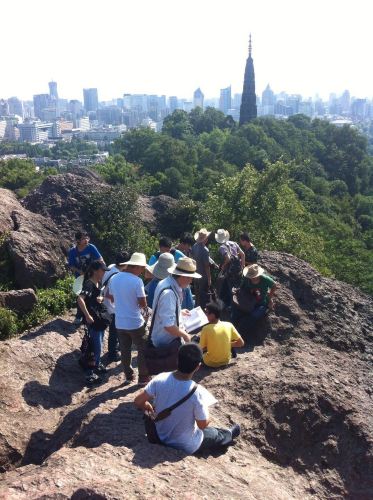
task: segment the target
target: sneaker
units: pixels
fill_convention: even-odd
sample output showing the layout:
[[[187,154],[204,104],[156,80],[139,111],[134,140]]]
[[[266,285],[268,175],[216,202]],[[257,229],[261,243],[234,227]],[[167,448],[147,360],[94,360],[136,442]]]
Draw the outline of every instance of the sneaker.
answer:
[[[151,380],[151,377],[149,376],[145,376],[147,377],[139,377],[138,381],[138,385],[140,386],[144,386],[148,384]]]
[[[75,317],[72,323],[75,326],[80,326],[83,320],[83,318],[81,317]]]
[[[240,435],[241,429],[240,425],[238,424],[234,424],[231,428],[230,430],[232,435],[232,440],[236,438]]]
[[[98,365],[99,366],[95,368],[95,372],[98,373],[105,373],[109,370],[101,363]]]
[[[96,374],[93,373],[93,374],[86,377],[86,381],[87,385],[93,385],[101,382],[102,379]]]

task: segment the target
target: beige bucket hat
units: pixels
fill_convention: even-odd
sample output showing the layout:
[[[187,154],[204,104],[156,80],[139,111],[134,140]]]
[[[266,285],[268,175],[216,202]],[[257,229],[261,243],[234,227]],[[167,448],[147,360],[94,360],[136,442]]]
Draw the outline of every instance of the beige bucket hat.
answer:
[[[178,262],[168,269],[168,272],[173,275],[184,276],[192,278],[196,278],[198,279],[202,277],[199,273],[196,272],[196,261],[188,257],[183,257],[178,260]]]
[[[229,241],[230,235],[228,231],[223,229],[218,229],[216,233],[215,234],[215,239],[219,244],[223,244]]]
[[[211,234],[211,230],[210,233],[206,228],[202,228],[194,234],[194,239],[198,242],[202,242],[206,240],[209,236]]]
[[[257,264],[253,264],[245,267],[243,271],[243,276],[247,278],[255,278],[260,276],[264,274],[264,269]]]
[[[125,265],[130,266],[137,266],[146,267],[147,261],[146,263],[146,258],[145,254],[136,252],[132,254],[130,260],[126,262],[125,261]]]

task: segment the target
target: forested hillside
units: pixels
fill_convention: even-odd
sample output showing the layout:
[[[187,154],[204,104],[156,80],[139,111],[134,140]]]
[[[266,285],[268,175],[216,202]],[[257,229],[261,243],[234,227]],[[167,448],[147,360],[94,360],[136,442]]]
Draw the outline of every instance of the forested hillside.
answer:
[[[111,159],[97,169],[109,183],[136,186],[140,191],[155,194],[164,193],[180,199],[179,207],[168,214],[171,237],[176,237],[185,230],[191,230],[201,224],[215,228],[227,227],[235,237],[243,229],[247,229],[259,247],[287,251],[307,260],[325,274],[355,284],[368,293],[373,293],[373,157],[368,154],[368,140],[357,130],[349,125],[339,128],[323,120],[312,120],[300,114],[283,121],[269,118],[259,118],[250,124],[239,127],[230,118],[210,107],[204,112],[199,107],[188,114],[178,110],[165,119],[162,133],[158,134],[148,129],[132,130],[114,144]]]

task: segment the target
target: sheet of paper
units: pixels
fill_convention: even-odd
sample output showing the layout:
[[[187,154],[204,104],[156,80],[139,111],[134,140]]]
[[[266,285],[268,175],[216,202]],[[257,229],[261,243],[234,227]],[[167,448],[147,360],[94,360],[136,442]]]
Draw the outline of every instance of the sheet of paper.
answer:
[[[192,332],[208,324],[208,320],[207,317],[200,306],[189,311],[190,314],[186,316],[183,316],[183,321],[184,327],[187,333]]]

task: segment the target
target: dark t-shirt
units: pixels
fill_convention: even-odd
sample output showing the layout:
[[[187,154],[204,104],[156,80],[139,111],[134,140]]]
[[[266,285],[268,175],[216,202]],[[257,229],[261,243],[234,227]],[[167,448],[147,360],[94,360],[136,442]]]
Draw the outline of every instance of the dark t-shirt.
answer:
[[[192,253],[192,257],[196,262],[196,268],[197,273],[201,274],[203,278],[207,279],[206,264],[210,265],[209,264],[209,251],[207,247],[202,243],[197,243],[193,245],[191,255]]]
[[[101,288],[96,286],[89,278],[83,284],[83,288],[81,292],[80,296],[82,296],[89,314],[93,317],[94,323],[90,325],[93,329],[98,330],[102,330],[102,326],[99,322],[97,315],[97,310],[103,311],[107,309],[104,305],[97,302],[97,299],[100,295]],[[83,317],[85,322],[84,315]]]
[[[259,257],[257,249],[253,246],[252,245],[249,249],[245,249],[243,250],[245,254],[245,259],[246,265],[248,264],[252,264],[257,262]]]
[[[258,292],[259,294],[258,301],[258,305],[263,305],[267,306],[269,301],[269,292],[274,285],[275,285],[275,281],[270,277],[264,274],[260,276],[260,282],[257,284],[252,283],[248,278],[244,278],[241,287],[243,289],[252,290],[252,292]]]

